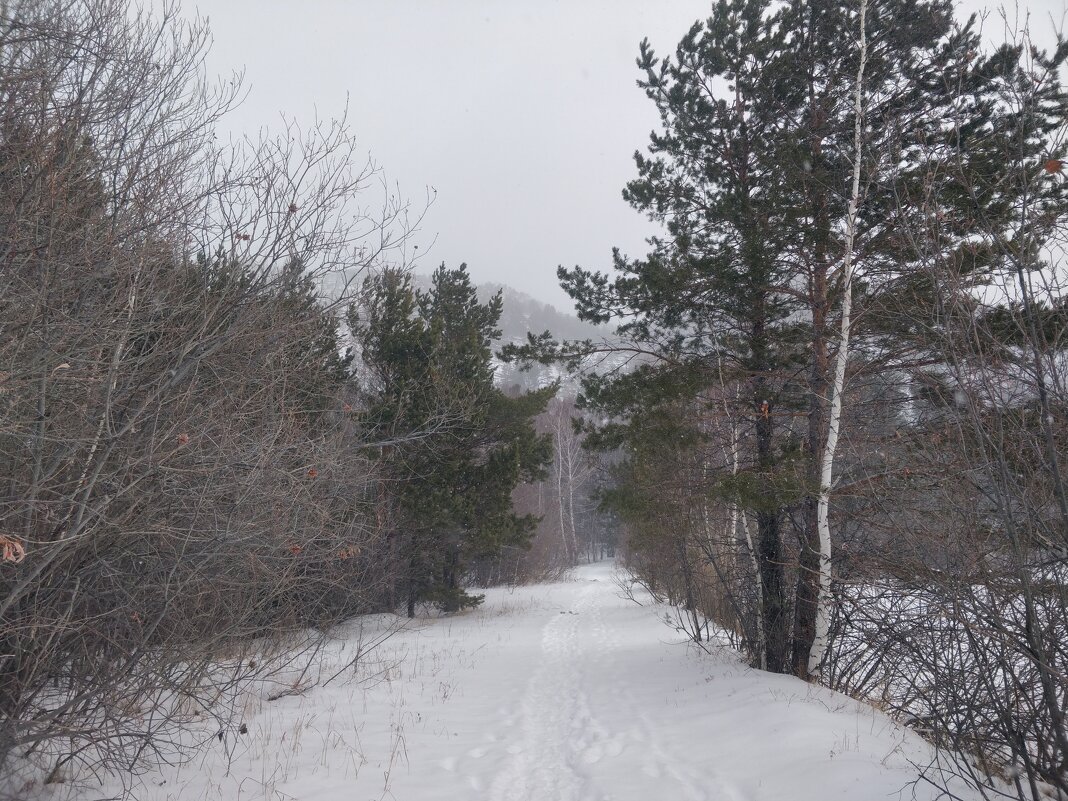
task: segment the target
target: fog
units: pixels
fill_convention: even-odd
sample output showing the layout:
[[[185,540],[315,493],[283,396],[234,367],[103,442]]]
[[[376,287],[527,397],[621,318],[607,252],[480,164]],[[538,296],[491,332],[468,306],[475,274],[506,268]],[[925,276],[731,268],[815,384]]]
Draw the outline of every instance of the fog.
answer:
[[[654,227],[621,199],[621,189],[634,174],[632,154],[643,147],[657,122],[656,110],[636,85],[638,43],[646,36],[660,54],[668,54],[693,22],[709,14],[710,2],[631,0],[564,2],[557,0],[309,0],[299,3],[270,0],[202,0],[185,9],[208,17],[215,41],[208,69],[223,75],[243,69],[247,91],[245,102],[229,117],[230,134],[238,136],[280,126],[280,111],[302,124],[338,116],[346,110],[353,131],[393,184],[419,208],[430,195],[434,199],[413,242],[423,255],[415,267],[424,273],[443,261],[453,266],[465,260],[476,281],[501,281],[567,310],[570,303],[555,281],[557,264],[608,269],[613,245],[638,256]],[[1050,12],[1063,6],[1056,0],[1043,0],[1030,6],[1034,27],[1050,39]],[[992,17],[986,27],[995,39],[1003,24]]]

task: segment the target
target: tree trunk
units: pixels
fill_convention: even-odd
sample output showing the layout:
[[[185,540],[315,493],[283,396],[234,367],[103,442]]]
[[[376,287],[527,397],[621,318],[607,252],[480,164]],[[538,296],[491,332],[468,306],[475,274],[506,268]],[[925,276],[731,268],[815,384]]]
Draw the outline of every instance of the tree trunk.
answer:
[[[766,644],[766,669],[773,672],[788,672],[787,647],[787,612],[785,597],[784,575],[781,548],[780,521],[778,512],[761,512],[757,514],[761,576],[762,601]]]
[[[755,545],[745,510],[735,501],[729,504],[727,541],[732,543],[736,541],[739,521],[741,522],[747,552],[754,575],[756,604],[755,624],[757,663],[762,670],[767,670],[767,656],[764,613],[763,584],[759,555]],[[739,429],[736,420],[732,417],[728,399],[727,386],[723,369],[723,359],[721,353],[717,358],[717,371],[723,398],[724,419],[728,421],[730,433],[730,451],[728,455],[732,478],[736,478],[739,472]],[[740,392],[736,388],[736,401]]]
[[[780,525],[780,513],[778,508],[762,508],[757,514],[757,522],[759,545],[763,622],[767,670],[774,672],[784,672],[788,671],[787,644],[787,609]],[[763,470],[770,470],[773,466],[773,454],[772,447],[773,427],[770,402],[767,398],[758,397],[756,430],[759,466]],[[764,381],[758,378],[756,384],[759,396],[763,394]]]
[[[812,324],[806,450],[806,493],[802,503],[803,532],[800,550],[794,608],[792,655],[792,671],[801,678],[808,679],[808,659],[814,637],[819,585],[819,563],[818,494],[821,456],[826,438],[826,416],[829,364],[827,341],[827,323],[829,308],[828,275],[829,248],[831,236],[828,193],[820,172],[823,166],[822,143],[824,121],[814,81],[810,73],[809,90],[809,147],[812,173],[805,182],[812,216],[813,238],[808,291]]]
[[[762,670],[767,670],[767,654],[764,616],[763,611],[763,580],[759,565],[760,564],[757,550],[754,543],[748,519],[744,509],[740,509],[734,506],[732,510],[732,532],[736,530],[736,526],[739,518],[744,534],[747,552],[749,554],[755,578],[757,611],[756,618],[756,647],[758,654],[758,665]]]
[[[442,605],[444,611],[449,613],[458,611],[460,607],[459,596],[459,544],[448,544],[446,548],[445,560],[443,571],[443,583],[446,590],[445,600]]]
[[[407,614],[408,618],[414,618],[417,599],[416,572],[417,568],[417,561],[413,552],[409,557],[408,567],[407,588]],[[414,548],[414,543],[410,543],[410,547]]]
[[[842,287],[843,296],[839,346],[835,366],[827,439],[822,453],[817,518],[819,541],[819,587],[815,630],[807,664],[807,674],[819,675],[826,651],[832,598],[830,590],[831,580],[831,541],[829,525],[829,500],[833,474],[833,463],[840,427],[843,394],[850,335],[854,245],[860,192],[860,173],[862,150],[863,112],[863,85],[867,54],[866,21],[867,0],[860,0],[860,56],[856,81],[855,98],[854,159],[851,196],[848,208],[845,249],[843,260]]]

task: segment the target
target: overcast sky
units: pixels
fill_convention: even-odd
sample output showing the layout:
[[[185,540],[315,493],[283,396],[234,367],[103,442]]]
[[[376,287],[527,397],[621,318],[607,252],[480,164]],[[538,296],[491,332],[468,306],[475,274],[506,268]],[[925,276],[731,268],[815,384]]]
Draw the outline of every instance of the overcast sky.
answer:
[[[215,41],[208,68],[223,75],[243,68],[249,95],[228,121],[232,132],[255,134],[261,127],[278,128],[280,111],[301,122],[338,116],[348,102],[350,125],[366,149],[413,202],[420,203],[429,186],[437,193],[417,241],[423,252],[434,242],[419,270],[428,272],[442,260],[452,267],[466,260],[476,281],[501,281],[569,311],[569,302],[554,280],[557,264],[608,269],[612,245],[638,256],[652,226],[620,199],[622,187],[634,174],[632,152],[644,147],[658,115],[635,83],[638,44],[646,35],[659,53],[668,54],[692,23],[710,13],[710,0],[235,0],[186,0],[186,9],[208,17]],[[1063,0],[1036,0],[1029,9],[1047,31],[1049,10],[1062,8]],[[973,10],[981,5],[971,0],[963,5]]]

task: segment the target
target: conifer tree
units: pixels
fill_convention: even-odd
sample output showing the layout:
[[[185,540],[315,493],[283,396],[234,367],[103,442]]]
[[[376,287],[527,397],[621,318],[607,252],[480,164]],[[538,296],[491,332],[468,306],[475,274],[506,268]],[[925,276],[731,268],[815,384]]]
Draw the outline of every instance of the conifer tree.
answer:
[[[665,229],[642,259],[614,253],[614,277],[580,268],[558,271],[582,318],[598,322],[619,321],[626,348],[646,356],[646,367],[628,376],[587,380],[585,402],[625,418],[643,404],[673,401],[666,388],[711,386],[718,378],[741,388],[725,411],[740,425],[740,474],[724,477],[719,488],[756,519],[767,667],[806,676],[815,627],[819,568],[818,493],[831,381],[833,311],[838,303],[854,155],[855,104],[851,100],[859,53],[847,44],[856,38],[858,5],[838,0],[794,1],[779,7],[764,0],[718,0],[709,19],[693,25],[671,58],[658,58],[646,41],[641,46],[639,83],[660,113],[661,129],[651,135],[647,154],[635,154],[638,176],[625,187],[624,198]],[[1012,125],[993,97],[1018,56],[1002,50],[983,57],[972,22],[956,27],[947,0],[878,0],[868,5],[862,164],[853,256],[858,288],[869,305],[915,273],[917,254],[900,235],[915,211],[902,208],[901,199],[937,163],[970,174],[983,169],[992,147],[970,148],[965,134]],[[992,190],[980,198],[945,192],[935,201],[946,218],[999,214],[1012,193]],[[552,337],[541,337],[522,352],[529,357],[549,357]],[[794,564],[783,535],[788,513],[799,544]],[[863,338],[867,318],[859,318],[853,334]],[[575,356],[582,345],[563,349]]]
[[[350,323],[369,377],[365,423],[376,433],[400,517],[395,535],[405,583],[404,592],[409,617],[414,615],[417,604],[430,601],[446,612],[478,604],[482,596],[471,596],[460,586],[466,567],[472,560],[493,556],[505,545],[524,545],[536,520],[513,513],[511,495],[518,483],[539,477],[552,456],[548,437],[536,434],[532,423],[555,391],[554,387],[509,398],[494,386],[491,347],[502,306],[500,293],[484,304],[479,302],[464,265],[451,271],[443,266],[435,271],[428,291],[415,290],[408,275],[390,269],[366,281],[363,307],[350,309]]]

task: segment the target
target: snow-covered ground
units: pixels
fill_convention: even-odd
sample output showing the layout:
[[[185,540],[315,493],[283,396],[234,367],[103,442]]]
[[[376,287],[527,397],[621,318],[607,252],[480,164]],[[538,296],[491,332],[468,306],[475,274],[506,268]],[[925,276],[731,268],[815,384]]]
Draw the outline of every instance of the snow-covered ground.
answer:
[[[930,762],[931,750],[917,737],[866,705],[795,679],[751,670],[729,649],[704,654],[663,622],[664,610],[639,594],[640,605],[622,596],[612,563],[577,568],[569,582],[489,591],[481,609],[458,616],[417,621],[392,636],[361,662],[358,681],[346,674],[324,686],[268,702],[277,687],[249,693],[243,701],[245,733],[235,730],[212,738],[206,752],[188,764],[148,774],[140,779],[133,796],[144,801],[240,800],[363,801],[368,799],[486,801],[811,801],[937,798],[939,793],[917,779],[916,765]],[[379,616],[349,624],[326,653],[325,676],[352,661],[359,631],[365,640],[385,632],[392,619]],[[108,798],[119,785],[99,788],[79,797]],[[53,787],[51,798],[60,798],[65,788]]]

